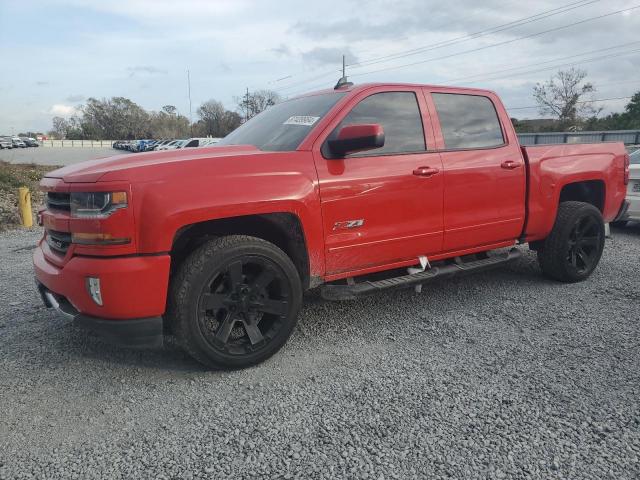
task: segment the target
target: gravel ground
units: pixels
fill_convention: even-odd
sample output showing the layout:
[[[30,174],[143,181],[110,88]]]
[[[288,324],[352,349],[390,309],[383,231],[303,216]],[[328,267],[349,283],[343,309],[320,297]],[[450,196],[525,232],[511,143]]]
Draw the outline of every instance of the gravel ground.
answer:
[[[315,292],[308,293],[298,328],[283,350],[264,364],[238,373],[206,371],[171,344],[154,351],[131,351],[108,346],[72,326],[41,306],[33,284],[29,255],[39,232],[8,232],[0,235],[0,458],[0,478],[157,478],[517,478],[636,479],[640,477],[640,284],[639,267],[640,225],[615,231],[599,267],[586,283],[569,285],[544,280],[531,253],[506,268],[431,285],[418,295],[410,291],[384,294],[356,302],[333,304],[321,300]]]
[[[0,150],[0,159],[10,163],[17,163],[21,164],[30,163],[35,163],[41,165],[67,165],[77,163],[83,161],[116,155],[128,152],[124,152],[110,148],[89,148],[71,147],[67,148],[43,147],[36,147],[32,148],[8,149]]]

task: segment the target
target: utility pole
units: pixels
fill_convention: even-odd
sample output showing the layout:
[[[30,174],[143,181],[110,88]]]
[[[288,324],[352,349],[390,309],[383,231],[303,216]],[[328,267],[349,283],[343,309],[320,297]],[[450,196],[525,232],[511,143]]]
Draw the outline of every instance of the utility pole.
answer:
[[[193,137],[193,132],[192,111],[191,91],[190,80],[190,72],[188,68],[187,71],[188,89],[189,109],[189,117],[190,127],[191,137]]]
[[[246,90],[245,103],[245,122],[248,121],[249,117],[249,90],[247,86]]]
[[[343,53],[342,58],[342,77],[346,79],[346,69],[345,56]]]

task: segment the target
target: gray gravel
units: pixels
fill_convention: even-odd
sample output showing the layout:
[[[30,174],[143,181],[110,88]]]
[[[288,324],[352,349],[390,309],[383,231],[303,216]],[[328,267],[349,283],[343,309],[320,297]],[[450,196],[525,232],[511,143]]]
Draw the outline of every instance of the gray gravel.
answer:
[[[11,232],[0,235],[0,478],[157,478],[517,478],[636,479],[640,477],[640,226],[614,231],[599,268],[587,282],[568,286],[543,279],[531,253],[506,268],[431,285],[418,296],[412,292],[389,293],[351,303],[332,304],[308,293],[297,330],[280,354],[258,367],[234,373],[206,371],[171,344],[157,351],[131,351],[111,347],[75,328],[41,306],[32,283],[29,247],[37,240],[38,232]]]

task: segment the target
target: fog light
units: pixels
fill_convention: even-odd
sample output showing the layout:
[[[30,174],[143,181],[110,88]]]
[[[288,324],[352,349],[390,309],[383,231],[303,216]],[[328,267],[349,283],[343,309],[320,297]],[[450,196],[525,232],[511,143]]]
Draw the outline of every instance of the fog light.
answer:
[[[101,293],[100,279],[95,277],[87,277],[86,285],[89,293],[92,298],[97,305],[102,306],[103,304]]]

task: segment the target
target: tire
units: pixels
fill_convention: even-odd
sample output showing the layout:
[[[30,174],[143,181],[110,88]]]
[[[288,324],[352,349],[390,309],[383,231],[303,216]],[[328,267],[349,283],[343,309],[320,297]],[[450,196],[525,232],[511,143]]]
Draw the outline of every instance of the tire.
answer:
[[[627,226],[628,222],[628,220],[620,220],[622,221],[617,221],[611,222],[611,224],[610,225],[617,228],[623,228]]]
[[[594,206],[588,203],[573,201],[560,203],[555,223],[551,232],[538,251],[538,260],[544,274],[553,279],[563,282],[577,282],[582,281],[589,277],[599,262],[604,248],[605,232],[603,219],[599,210]]]
[[[254,237],[233,235],[217,238],[207,242],[189,255],[180,266],[171,284],[168,313],[172,328],[182,348],[195,359],[209,367],[227,369],[245,368],[263,361],[275,354],[285,343],[295,327],[302,300],[302,286],[298,272],[290,258],[280,249],[271,243]]]

